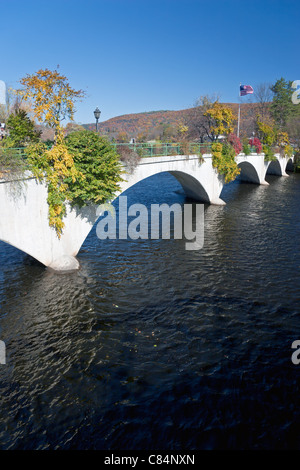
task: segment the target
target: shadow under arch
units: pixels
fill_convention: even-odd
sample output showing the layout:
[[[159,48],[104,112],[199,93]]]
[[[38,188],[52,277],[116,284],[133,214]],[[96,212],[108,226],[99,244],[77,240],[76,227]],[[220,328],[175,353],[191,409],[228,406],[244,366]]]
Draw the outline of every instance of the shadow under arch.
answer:
[[[154,177],[160,175],[170,175],[174,177],[178,182],[181,186],[185,193],[187,197],[201,202],[210,203],[210,199],[208,194],[203,185],[193,176],[188,173],[176,170],[171,171],[155,172],[138,181],[134,183],[129,185],[121,192],[116,196],[118,197],[123,195],[129,189],[133,190],[134,186],[139,185],[144,182],[148,182]]]
[[[119,222],[120,210],[120,201],[117,200],[125,195],[128,199],[124,204],[127,210],[133,205],[137,203],[146,205],[149,210],[150,204],[161,204],[165,203],[170,206],[177,203],[182,204],[185,196],[193,200],[197,200],[203,204],[210,203],[208,194],[204,188],[195,177],[180,171],[163,171],[154,173],[141,179],[130,185],[121,192],[120,191],[111,202],[115,209],[117,218],[117,234],[120,228]],[[95,236],[95,229],[103,213],[95,218],[93,225],[78,249],[78,254],[83,249],[86,241],[92,232]],[[163,177],[158,179],[155,177]],[[184,193],[180,190],[183,189]]]
[[[289,158],[287,162],[285,170],[288,171],[289,171],[293,172],[294,170],[294,164],[292,158]]]
[[[282,170],[279,161],[276,159],[275,161],[271,161],[269,165],[268,166],[266,173],[268,175],[273,175],[282,176]]]
[[[241,172],[237,179],[241,181],[243,181],[256,184],[260,184],[260,181],[259,176],[255,167],[250,163],[245,161],[238,164],[238,166],[241,170]]]
[[[8,242],[6,239],[0,238],[1,245],[5,247],[9,247],[13,249],[15,254],[16,253],[20,256],[27,258],[27,264],[33,264],[44,268],[45,264],[35,256],[36,255],[29,252],[29,251],[23,248],[22,248],[16,244]],[[1,248],[1,246],[0,245],[0,250]]]
[[[176,178],[176,179],[181,185],[187,197],[203,202],[210,203],[210,199],[205,189],[201,183],[195,178],[189,174],[179,171],[169,171],[170,174]]]

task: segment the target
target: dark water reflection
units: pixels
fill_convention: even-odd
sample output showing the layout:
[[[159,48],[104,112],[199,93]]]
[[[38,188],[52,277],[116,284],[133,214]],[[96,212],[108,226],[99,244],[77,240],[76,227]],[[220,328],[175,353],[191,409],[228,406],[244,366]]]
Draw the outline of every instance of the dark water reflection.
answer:
[[[80,272],[64,275],[54,274],[14,248],[0,243],[0,297],[0,339],[6,342],[8,364],[0,366],[0,447],[4,449],[184,449],[189,450],[209,448],[300,448],[299,376],[300,368],[291,363],[291,343],[299,338],[300,262],[299,246],[300,232],[300,175],[291,174],[289,178],[268,177],[269,187],[235,183],[225,186],[222,197],[227,203],[225,207],[205,206],[205,244],[201,251],[186,251],[184,240],[99,241],[93,229],[78,257],[81,265]],[[161,175],[146,181],[127,192],[128,203],[187,203],[173,177]]]

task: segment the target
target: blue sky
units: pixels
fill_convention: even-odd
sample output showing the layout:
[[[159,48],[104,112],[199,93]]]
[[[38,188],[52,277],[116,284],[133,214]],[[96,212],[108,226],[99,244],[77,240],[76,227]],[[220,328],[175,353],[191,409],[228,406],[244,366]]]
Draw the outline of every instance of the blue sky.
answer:
[[[94,122],[93,111],[97,105],[102,110],[100,121],[122,114],[166,109],[175,110],[191,107],[200,95],[218,93],[222,102],[237,102],[239,83],[254,85],[265,82],[273,83],[282,76],[290,80],[300,79],[299,42],[300,1],[290,0],[247,1],[221,0],[212,1],[200,0],[30,0],[0,0],[1,41],[0,78],[10,86],[17,88],[19,79],[42,68],[55,69],[59,63],[61,73],[66,75],[74,88],[86,90],[87,95],[83,102],[77,103],[76,123]]]

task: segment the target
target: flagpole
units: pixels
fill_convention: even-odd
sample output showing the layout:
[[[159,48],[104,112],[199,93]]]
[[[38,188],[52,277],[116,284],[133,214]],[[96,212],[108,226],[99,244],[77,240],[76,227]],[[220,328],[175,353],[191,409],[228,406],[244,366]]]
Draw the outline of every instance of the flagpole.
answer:
[[[240,90],[241,84],[240,82],[239,93],[239,101],[238,116],[238,123],[237,132],[237,136],[239,139],[240,129]]]

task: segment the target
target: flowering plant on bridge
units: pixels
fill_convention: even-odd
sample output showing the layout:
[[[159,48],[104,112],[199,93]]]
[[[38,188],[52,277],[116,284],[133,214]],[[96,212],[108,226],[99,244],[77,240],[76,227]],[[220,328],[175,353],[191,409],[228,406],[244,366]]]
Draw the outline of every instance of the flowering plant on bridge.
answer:
[[[278,131],[277,134],[277,142],[279,146],[284,147],[289,144],[289,137],[287,132],[282,131]]]
[[[78,180],[83,181],[84,177],[82,173],[75,167],[73,158],[62,139],[61,139],[49,150],[46,145],[42,143],[33,144],[28,147],[26,151],[28,158],[28,162],[32,172],[39,181],[45,181],[48,188],[48,195],[47,200],[49,207],[49,225],[55,228],[58,236],[61,236],[64,226],[63,218],[66,212],[66,200],[72,200],[72,195],[68,186],[67,181],[74,181]]]
[[[269,122],[263,122],[259,116],[256,119],[256,129],[259,137],[261,141],[264,145],[272,146],[275,143],[277,134],[274,121],[270,120]]]
[[[293,148],[290,144],[286,144],[288,145],[285,145],[284,150],[284,155],[288,157],[291,157],[292,156],[294,152]]]
[[[280,148],[280,154],[283,156],[291,157],[293,154],[293,149],[291,145],[290,144],[288,133],[283,131],[279,131],[277,134],[277,142]]]
[[[233,147],[229,143],[225,142],[224,144],[218,143],[213,143],[211,148],[212,150],[212,162],[213,166],[217,169],[219,174],[224,175],[226,183],[232,181],[240,174],[240,170],[235,160],[235,151]]]
[[[263,147],[264,159],[266,162],[275,161],[277,160],[271,147],[267,145],[264,144]]]
[[[237,136],[233,134],[229,134],[227,140],[230,145],[234,148],[235,152],[236,156],[237,155],[241,152],[242,148],[242,145],[240,140]]]
[[[262,144],[260,140],[256,137],[249,139],[249,144],[250,146],[255,148],[256,152],[256,153],[260,154],[262,151]]]
[[[33,173],[39,181],[45,181],[48,187],[49,225],[55,228],[59,238],[64,228],[63,218],[66,213],[66,203],[81,207],[90,203],[102,203],[112,199],[115,192],[119,189],[118,184],[121,180],[121,169],[118,156],[112,145],[93,131],[84,130],[71,133],[66,139],[61,139],[49,150],[45,144],[41,143],[31,145],[27,148],[28,162]]]
[[[288,132],[280,130],[278,130],[276,136],[276,141],[278,145],[280,154],[282,156],[290,157],[294,154],[294,150],[291,144],[290,145],[290,140]],[[278,149],[275,150],[278,152]]]

